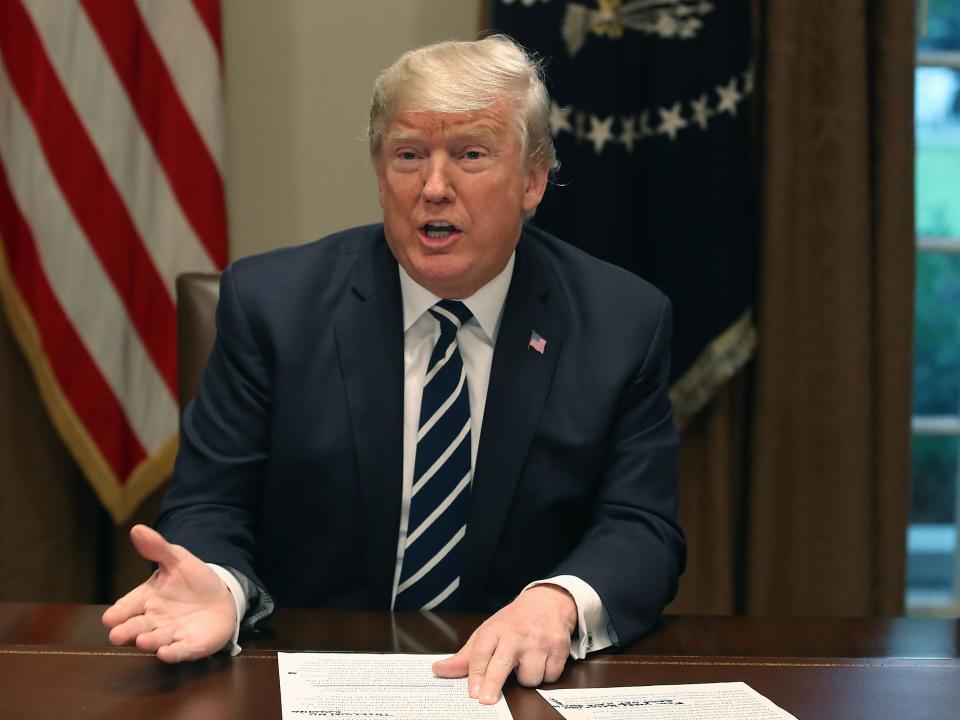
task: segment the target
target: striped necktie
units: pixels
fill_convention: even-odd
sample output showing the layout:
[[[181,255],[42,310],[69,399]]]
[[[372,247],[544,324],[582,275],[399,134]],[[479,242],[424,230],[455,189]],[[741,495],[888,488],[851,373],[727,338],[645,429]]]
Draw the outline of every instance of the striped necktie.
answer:
[[[471,317],[471,311],[459,301],[442,300],[428,311],[440,322],[440,334],[430,359],[423,387],[407,535],[394,609],[456,609],[460,577],[460,552],[466,528],[472,472],[469,398],[466,377],[456,338],[459,327]]]

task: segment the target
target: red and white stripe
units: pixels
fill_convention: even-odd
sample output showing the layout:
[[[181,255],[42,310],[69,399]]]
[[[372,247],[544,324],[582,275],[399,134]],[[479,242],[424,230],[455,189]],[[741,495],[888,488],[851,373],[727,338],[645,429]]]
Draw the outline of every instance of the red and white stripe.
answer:
[[[31,364],[56,424],[113,517],[121,521],[170,471],[177,429],[175,277],[181,272],[221,270],[226,261],[226,222],[222,177],[221,56],[219,0],[0,0],[0,285],[7,314]]]

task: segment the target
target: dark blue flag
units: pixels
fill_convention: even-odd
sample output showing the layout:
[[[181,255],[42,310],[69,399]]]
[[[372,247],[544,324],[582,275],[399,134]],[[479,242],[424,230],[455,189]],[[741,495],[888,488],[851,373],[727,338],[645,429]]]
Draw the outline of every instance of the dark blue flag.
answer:
[[[561,168],[537,212],[534,223],[601,258],[639,274],[661,288],[674,304],[673,372],[671,390],[678,424],[682,426],[752,355],[756,340],[752,313],[756,283],[756,194],[751,169],[749,100],[754,93],[749,3],[698,0],[493,0],[493,25],[544,59],[553,102],[551,123]]]

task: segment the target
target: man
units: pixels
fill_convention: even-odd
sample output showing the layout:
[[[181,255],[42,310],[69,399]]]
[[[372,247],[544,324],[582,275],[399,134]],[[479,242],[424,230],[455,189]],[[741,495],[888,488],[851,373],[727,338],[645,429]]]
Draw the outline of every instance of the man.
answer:
[[[196,399],[183,414],[181,452],[156,532],[139,525],[131,534],[138,551],[158,564],[158,572],[103,614],[113,643],[133,643],[169,662],[199,658],[236,643],[238,623],[251,628],[279,605],[391,609],[498,610],[456,655],[433,666],[438,676],[467,677],[470,695],[491,704],[512,670],[525,686],[557,679],[567,657],[634,639],[648,629],[674,594],[686,547],[676,520],[676,438],[667,391],[670,306],[660,292],[623,270],[602,263],[523,223],[540,201],[555,160],[548,124],[549,100],[537,67],[510,39],[493,37],[476,42],[442,43],[407,53],[377,79],[371,111],[370,146],[385,222],[336,234],[316,243],[239,261],[222,274],[217,338]]]

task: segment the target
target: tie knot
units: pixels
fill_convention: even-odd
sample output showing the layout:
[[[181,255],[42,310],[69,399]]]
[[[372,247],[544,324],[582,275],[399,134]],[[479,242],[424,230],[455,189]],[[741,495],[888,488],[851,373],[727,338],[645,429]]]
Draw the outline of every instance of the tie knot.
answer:
[[[451,326],[455,331],[459,329],[461,325],[472,317],[472,313],[462,301],[444,299],[439,302],[430,308],[430,312],[440,321],[442,330]]]

